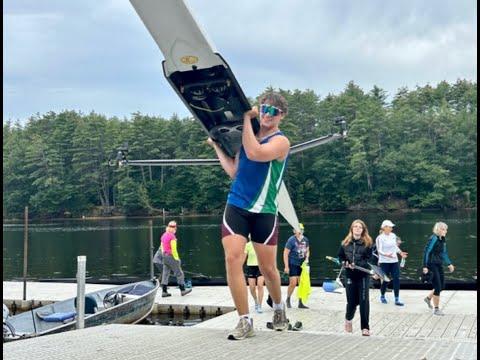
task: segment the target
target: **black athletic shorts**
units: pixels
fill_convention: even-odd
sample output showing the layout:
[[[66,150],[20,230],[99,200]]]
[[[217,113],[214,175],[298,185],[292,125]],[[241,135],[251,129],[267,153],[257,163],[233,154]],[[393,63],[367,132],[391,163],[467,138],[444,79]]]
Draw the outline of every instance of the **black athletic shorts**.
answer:
[[[301,275],[302,269],[300,265],[297,265],[289,263],[289,277],[296,277]]]
[[[276,214],[260,213],[253,213],[230,204],[227,204],[224,213],[222,227],[222,238],[229,235],[235,234],[240,235],[246,238],[250,235],[253,242],[269,245],[277,245],[278,237],[278,223]]]
[[[245,274],[247,278],[257,278],[261,276],[263,276],[262,275],[258,266],[248,266],[247,264]]]

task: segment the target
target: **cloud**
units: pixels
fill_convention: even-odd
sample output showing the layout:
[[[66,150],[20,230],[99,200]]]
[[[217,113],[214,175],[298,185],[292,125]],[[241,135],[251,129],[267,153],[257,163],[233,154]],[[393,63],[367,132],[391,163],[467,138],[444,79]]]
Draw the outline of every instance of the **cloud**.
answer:
[[[188,4],[199,22],[231,67],[247,95],[255,97],[269,85],[286,89],[311,89],[322,96],[342,91],[351,79],[366,91],[377,85],[393,95],[398,88],[437,83],[443,80],[452,82],[459,78],[476,79],[477,49],[476,2],[472,0],[456,1],[410,0],[391,2],[376,0],[366,2],[352,1],[278,0],[274,2],[263,0],[237,2],[214,0],[189,0]],[[25,118],[37,112],[70,108],[87,112],[91,110],[121,117],[137,111],[169,117],[173,112],[185,116],[190,115],[164,78],[161,68],[162,54],[128,1],[110,0],[65,1],[61,0],[15,0],[4,3],[4,118]]]

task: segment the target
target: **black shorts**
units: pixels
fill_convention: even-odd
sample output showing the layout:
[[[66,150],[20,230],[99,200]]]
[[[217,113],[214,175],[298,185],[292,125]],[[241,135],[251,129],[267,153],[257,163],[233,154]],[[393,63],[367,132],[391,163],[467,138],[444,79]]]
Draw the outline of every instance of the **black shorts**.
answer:
[[[260,213],[253,213],[227,203],[224,213],[222,227],[222,238],[226,236],[235,234],[240,235],[246,238],[246,240],[250,234],[252,242],[268,245],[277,245],[278,237],[278,223],[276,214]]]
[[[257,278],[261,276],[263,276],[262,275],[258,266],[248,266],[247,264],[245,274],[247,278]]]
[[[289,277],[300,276],[302,271],[302,269],[300,265],[296,265],[292,264],[289,263]]]

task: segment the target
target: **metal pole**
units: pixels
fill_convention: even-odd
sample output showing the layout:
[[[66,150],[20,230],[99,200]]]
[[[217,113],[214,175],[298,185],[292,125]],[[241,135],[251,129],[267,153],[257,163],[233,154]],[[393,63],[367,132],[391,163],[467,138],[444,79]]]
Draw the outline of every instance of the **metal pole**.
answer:
[[[28,206],[26,206],[24,212],[24,245],[23,272],[23,300],[26,300],[26,288],[28,261]]]
[[[86,266],[86,256],[78,256],[77,259],[77,307],[76,312],[77,310],[77,316],[76,329],[83,329],[84,327],[85,300],[85,288]]]
[[[149,220],[149,243],[150,247],[149,247],[150,267],[150,279],[153,279],[154,277],[154,273],[153,254],[153,224],[152,220]]]

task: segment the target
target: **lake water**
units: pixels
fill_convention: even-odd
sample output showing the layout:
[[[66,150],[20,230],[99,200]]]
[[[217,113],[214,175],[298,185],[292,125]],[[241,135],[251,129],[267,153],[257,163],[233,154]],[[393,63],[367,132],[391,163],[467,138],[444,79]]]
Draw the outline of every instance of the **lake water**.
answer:
[[[87,276],[97,279],[136,278],[149,278],[150,268],[148,219],[113,220],[67,220],[43,222],[30,222],[29,227],[28,276],[35,279],[72,278],[76,277],[76,260],[79,255],[87,255]],[[325,259],[326,254],[336,256],[339,245],[353,220],[359,218],[366,222],[373,237],[378,234],[378,227],[386,217],[396,224],[394,232],[403,239],[402,250],[410,252],[401,279],[416,281],[424,247],[435,222],[442,221],[448,224],[447,244],[450,257],[456,266],[456,271],[445,277],[450,280],[473,281],[477,266],[477,227],[476,210],[468,211],[387,213],[375,212],[326,214],[302,216],[300,220],[305,224],[305,235],[311,240],[311,279],[334,278],[337,268]],[[221,217],[175,217],[178,225],[179,252],[187,279],[202,276],[225,279],[223,250],[220,239],[220,229]],[[3,225],[3,281],[22,277],[23,272],[23,223],[8,223]],[[281,222],[278,258],[279,269],[283,270],[282,252],[286,241],[291,234],[291,229],[285,222]],[[154,252],[159,243],[158,238],[166,227],[162,218],[153,220]]]

